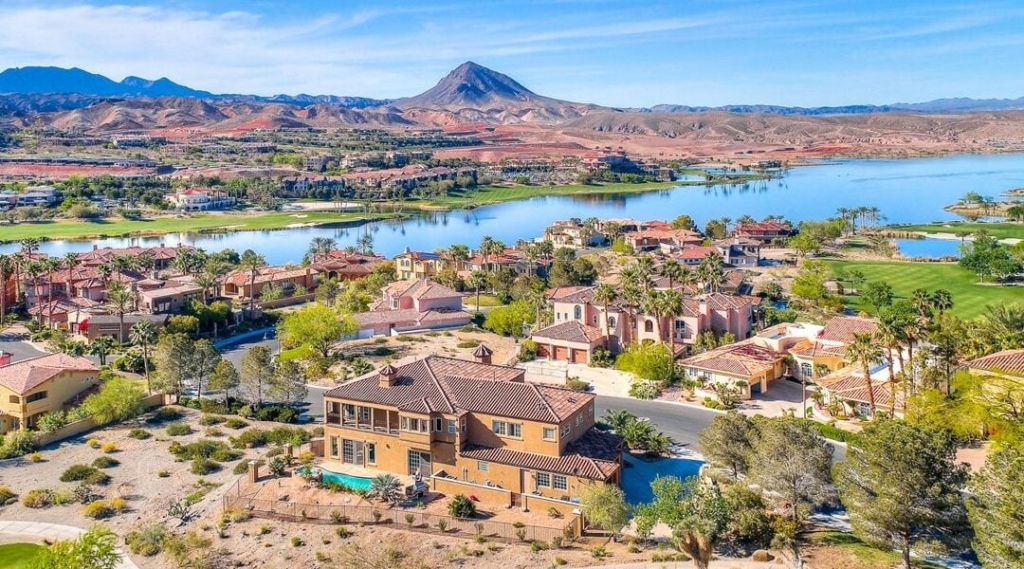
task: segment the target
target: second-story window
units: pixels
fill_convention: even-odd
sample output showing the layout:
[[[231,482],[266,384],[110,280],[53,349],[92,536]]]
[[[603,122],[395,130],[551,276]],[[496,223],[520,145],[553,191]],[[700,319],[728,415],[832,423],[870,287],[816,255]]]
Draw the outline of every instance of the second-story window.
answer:
[[[582,307],[578,305],[574,306],[574,319],[577,320],[581,320],[582,318]]]
[[[451,434],[456,434],[457,432],[457,424],[455,420],[448,420],[448,433]]]
[[[522,425],[519,423],[513,423],[501,421],[492,421],[492,431],[500,436],[504,436],[516,438],[522,438]]]
[[[580,426],[582,423],[583,417],[582,413],[576,416],[576,418],[575,422],[576,426]]]
[[[571,423],[566,423],[566,424],[562,426],[561,433],[562,438],[567,437],[571,430]]]
[[[34,393],[26,397],[26,403],[30,403],[44,399],[48,398],[48,394],[45,390],[40,392]]]
[[[556,439],[556,429],[551,427],[544,427],[543,430],[543,439],[546,440],[552,441]]]
[[[437,417],[435,418],[434,419],[434,431],[437,432],[442,432],[443,430],[443,422],[442,418],[438,417]]]
[[[484,461],[477,461],[477,470],[480,472],[487,472],[489,467],[488,463]]]

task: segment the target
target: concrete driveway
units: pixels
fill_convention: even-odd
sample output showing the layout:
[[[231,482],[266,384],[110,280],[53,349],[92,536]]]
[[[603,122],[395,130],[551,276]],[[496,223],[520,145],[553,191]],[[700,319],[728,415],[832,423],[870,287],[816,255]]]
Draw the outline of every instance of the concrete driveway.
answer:
[[[780,378],[770,383],[765,393],[755,393],[750,400],[743,402],[737,407],[740,411],[748,415],[758,414],[770,417],[778,417],[789,411],[793,411],[798,417],[802,417],[801,404],[801,384]],[[810,397],[813,387],[809,386],[807,392],[808,405],[810,405]]]
[[[7,328],[0,332],[0,352],[10,353],[13,355],[12,362],[15,362],[44,355],[47,353],[37,348],[27,340],[28,336],[28,330],[22,325],[16,324]]]

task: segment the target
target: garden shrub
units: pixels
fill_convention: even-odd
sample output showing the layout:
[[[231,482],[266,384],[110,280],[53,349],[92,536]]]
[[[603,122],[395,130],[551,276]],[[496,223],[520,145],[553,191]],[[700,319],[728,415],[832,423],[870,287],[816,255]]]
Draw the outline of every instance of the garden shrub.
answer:
[[[100,456],[93,461],[92,465],[94,468],[103,469],[114,467],[119,465],[120,463],[118,460],[108,456]]]
[[[191,473],[198,475],[206,475],[217,471],[221,468],[219,464],[207,458],[200,458],[193,459],[193,462],[191,468]]]
[[[106,501],[98,500],[85,506],[81,512],[83,516],[93,519],[104,519],[114,516],[115,511]]]
[[[169,436],[184,436],[192,434],[194,432],[190,425],[186,423],[174,423],[167,427],[166,431]]]
[[[126,539],[128,546],[132,553],[148,557],[154,556],[160,553],[163,548],[163,543],[168,534],[166,526],[161,523],[154,523],[137,527],[127,534]]]
[[[182,412],[174,407],[163,407],[155,412],[153,416],[147,419],[147,423],[159,423],[172,421],[180,419],[182,416]]]
[[[230,417],[225,422],[225,426],[232,429],[237,430],[244,428],[249,424],[241,418],[234,417]]]
[[[23,506],[34,509],[45,508],[53,505],[53,494],[52,490],[43,488],[45,489],[33,489],[22,495],[21,502]]]
[[[198,424],[202,426],[208,426],[217,425],[225,422],[227,418],[217,415],[213,415],[207,414],[200,417]]]
[[[12,491],[8,486],[0,486],[0,506],[10,505],[8,504],[15,502],[17,498],[17,494]]]
[[[104,485],[110,482],[111,477],[105,473],[102,472],[95,467],[81,464],[77,464],[69,467],[64,471],[60,477],[61,481],[65,482],[84,481],[90,484],[97,484]]]
[[[127,437],[138,440],[144,440],[149,438],[152,436],[150,432],[144,429],[138,428],[134,428],[129,431]]]
[[[457,494],[449,504],[448,508],[449,514],[458,519],[465,519],[472,518],[476,513],[476,507],[474,503],[470,498],[463,494]]]

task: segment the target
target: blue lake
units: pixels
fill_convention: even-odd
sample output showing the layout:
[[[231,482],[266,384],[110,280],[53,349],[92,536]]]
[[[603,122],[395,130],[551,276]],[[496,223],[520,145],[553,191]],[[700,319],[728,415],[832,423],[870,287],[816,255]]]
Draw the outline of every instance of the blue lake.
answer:
[[[954,256],[959,258],[960,254],[959,248],[961,244],[961,240],[926,238],[924,239],[899,239],[895,241],[901,255],[909,257],[928,257],[933,258]]]
[[[240,252],[249,248],[262,252],[274,265],[300,259],[312,237],[333,237],[341,246],[354,245],[363,231],[372,234],[374,250],[392,256],[407,247],[428,251],[458,243],[476,246],[486,235],[510,244],[522,239],[538,238],[552,221],[574,217],[621,217],[669,220],[686,212],[702,226],[711,218],[780,215],[794,221],[832,217],[839,207],[875,206],[886,216],[885,223],[919,223],[957,219],[942,209],[970,190],[995,197],[1010,189],[1024,186],[1024,154],[996,154],[898,160],[839,160],[790,169],[781,179],[730,186],[701,187],[691,186],[639,194],[545,197],[441,213],[426,213],[402,222],[376,222],[357,228],[301,228],[278,231],[260,231],[217,234],[171,234],[162,238],[106,239],[90,242],[55,241],[43,244],[41,251],[52,254],[87,250],[94,246],[125,246],[130,244],[185,243],[213,250],[232,248]],[[0,245],[0,253],[16,250],[17,244]]]

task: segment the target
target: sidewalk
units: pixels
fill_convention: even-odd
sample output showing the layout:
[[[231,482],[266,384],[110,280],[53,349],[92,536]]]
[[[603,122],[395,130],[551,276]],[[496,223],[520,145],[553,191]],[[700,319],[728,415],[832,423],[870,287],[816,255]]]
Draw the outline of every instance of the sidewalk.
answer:
[[[29,537],[36,541],[43,539],[58,540],[64,540],[75,539],[86,530],[71,526],[37,522],[15,521],[6,521],[0,521],[0,534]],[[122,561],[117,565],[117,569],[138,569],[138,567],[121,549]]]

